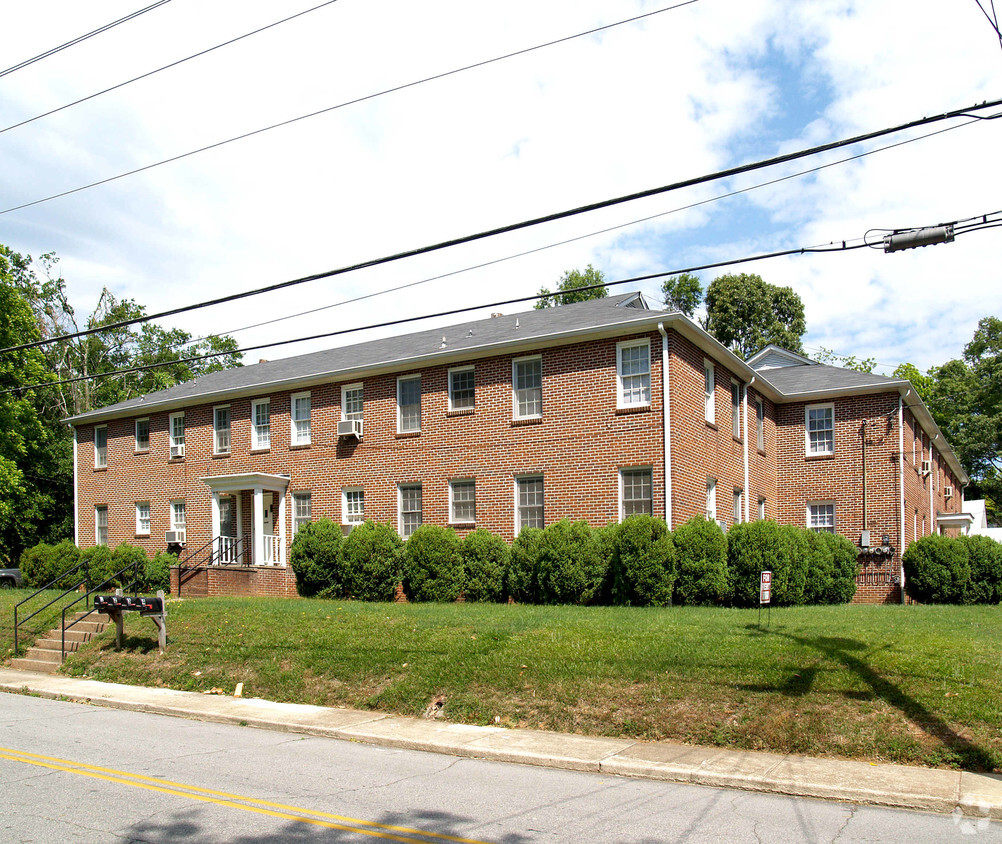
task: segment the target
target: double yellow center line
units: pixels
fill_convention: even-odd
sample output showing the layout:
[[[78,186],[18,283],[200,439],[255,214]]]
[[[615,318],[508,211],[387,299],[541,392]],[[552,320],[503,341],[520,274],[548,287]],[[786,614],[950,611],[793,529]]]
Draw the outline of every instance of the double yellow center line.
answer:
[[[172,795],[285,820],[345,831],[407,844],[426,844],[443,841],[459,844],[486,844],[486,842],[427,831],[385,824],[272,802],[251,797],[218,791],[113,769],[0,747],[0,758],[57,771],[84,776],[141,789]]]

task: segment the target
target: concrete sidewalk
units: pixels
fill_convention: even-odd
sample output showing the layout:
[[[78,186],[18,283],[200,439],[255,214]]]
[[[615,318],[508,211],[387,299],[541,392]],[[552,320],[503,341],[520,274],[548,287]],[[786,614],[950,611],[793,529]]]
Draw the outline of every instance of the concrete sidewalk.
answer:
[[[131,686],[0,668],[0,691],[17,692],[138,711],[256,727],[445,754],[625,776],[946,813],[961,812],[966,815],[1002,820],[1002,776],[852,761],[729,750],[494,727],[472,726],[360,711]]]

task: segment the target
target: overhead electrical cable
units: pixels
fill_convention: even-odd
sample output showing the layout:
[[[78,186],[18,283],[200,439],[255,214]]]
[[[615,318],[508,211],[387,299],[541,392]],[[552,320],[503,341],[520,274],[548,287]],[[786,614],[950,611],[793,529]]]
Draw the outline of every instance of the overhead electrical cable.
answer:
[[[206,55],[214,51],[230,45],[335,3],[338,0],[328,0],[325,2],[221,43],[137,76],[107,88],[1,129],[0,134],[17,128],[93,99],[182,64],[186,62]]]
[[[998,19],[994,4],[994,0],[990,0],[991,15],[980,0],[974,0],[982,11],[999,40],[1002,47],[1002,31],[1000,28]]]
[[[213,306],[287,288],[320,279],[333,277],[418,256],[606,208],[629,202],[670,192],[789,162],[914,128],[966,115],[971,112],[1002,105],[1002,100],[994,100],[960,110],[948,112],[825,144],[649,189],[522,221],[330,270],[188,305],[180,306],[156,313],[103,326],[0,349],[0,354],[23,349],[44,346],[52,343]]]
[[[399,85],[260,128],[103,179],[5,209],[0,214],[4,214],[30,207],[106,184],[236,142],[250,138],[272,130],[293,124],[352,105],[357,104],[433,81],[439,80],[471,70],[566,42],[699,2],[699,0],[685,0],[674,5],[556,39],[547,42]]]
[[[165,4],[171,0],[160,0],[144,8],[102,26],[97,29],[75,38],[70,41],[50,49],[45,52],[0,71],[0,78],[55,54],[88,39],[155,9]]]
[[[369,330],[391,327],[423,320],[438,318],[537,300],[543,297],[538,293],[525,296],[485,303],[416,316],[410,316],[367,325],[249,346],[241,349],[221,351],[90,375],[0,390],[0,395],[45,387],[59,386],[91,380],[153,370],[170,366],[207,360],[233,354],[240,354],[303,342],[307,342]],[[850,251],[867,247],[863,242],[851,244],[843,240],[840,244],[795,248],[694,266],[669,270],[575,288],[575,292],[583,292],[626,284],[643,282],[679,274],[731,266],[785,256]],[[111,326],[102,326],[99,331],[108,330]]]

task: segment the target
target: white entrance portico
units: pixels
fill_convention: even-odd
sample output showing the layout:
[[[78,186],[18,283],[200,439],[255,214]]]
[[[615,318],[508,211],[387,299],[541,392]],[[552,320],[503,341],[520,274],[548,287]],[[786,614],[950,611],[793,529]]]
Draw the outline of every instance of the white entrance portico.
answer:
[[[212,563],[217,564],[239,564],[261,566],[286,566],[286,526],[285,507],[290,476],[261,473],[245,473],[200,478],[211,491],[211,533],[213,541]],[[251,493],[251,530],[244,533],[242,504],[244,493]]]

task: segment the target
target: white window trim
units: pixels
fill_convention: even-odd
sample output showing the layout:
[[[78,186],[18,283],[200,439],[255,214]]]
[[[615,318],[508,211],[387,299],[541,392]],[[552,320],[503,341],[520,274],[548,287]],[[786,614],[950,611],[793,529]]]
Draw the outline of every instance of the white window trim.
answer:
[[[542,473],[515,476],[513,487],[514,521],[514,531],[516,536],[520,533],[522,526],[520,525],[519,504],[519,486],[521,482],[539,481],[543,481],[543,489],[542,522],[545,527],[546,511],[546,505],[545,480]]]
[[[811,512],[811,507],[831,506],[832,510],[832,532],[837,532],[837,502],[833,500],[819,500],[817,501],[807,501],[805,508],[805,525],[808,530],[812,529],[817,530],[816,526],[812,525]],[[821,529],[827,532],[827,528]]]
[[[617,361],[616,365],[617,371],[617,409],[647,407],[651,406],[651,363],[650,340],[646,338],[639,340],[622,341],[617,343]],[[623,352],[628,349],[645,347],[647,351],[647,369],[646,373],[647,379],[646,396],[643,400],[633,403],[624,402],[623,369]],[[634,374],[629,377],[636,377]]]
[[[718,518],[718,511],[716,491],[717,482],[715,478],[707,478],[706,487],[706,514],[708,519],[715,522]]]
[[[421,432],[422,393],[423,389],[422,378],[420,373],[413,373],[407,375],[397,376],[397,383],[396,401],[397,419],[397,434],[413,434]],[[405,430],[402,427],[402,408],[400,400],[401,394],[401,384],[405,382],[417,380],[419,384],[418,403],[418,427]]]
[[[705,357],[703,362],[704,370],[704,411],[705,421],[711,424],[715,424],[715,394],[716,390],[715,373],[715,368],[714,363]]]
[[[625,502],[624,473],[646,471],[650,476],[650,482],[651,496],[650,500],[651,516],[654,512],[653,505],[654,490],[653,479],[653,467],[650,465],[642,465],[638,466],[630,466],[620,467],[618,474],[618,485],[619,489],[618,493],[619,503],[619,521],[621,522],[626,518],[625,511]]]
[[[758,520],[766,520],[766,498],[760,497],[758,500]]]
[[[149,536],[151,532],[152,514],[150,502],[135,502],[136,518],[136,536]],[[141,521],[140,508],[145,506],[147,514],[147,524],[144,530]]]
[[[521,420],[542,418],[543,412],[543,378],[542,355],[538,354],[535,355],[525,356],[512,359],[511,378],[512,376],[512,418],[515,420]],[[540,362],[540,412],[535,414],[530,414],[520,415],[518,409],[516,365],[537,360]]]
[[[107,468],[108,434],[108,425],[96,425],[94,428],[94,469],[100,469]],[[103,460],[101,460],[102,452],[98,447],[97,443],[99,430],[104,432]]]
[[[835,454],[835,424],[834,403],[821,403],[819,404],[810,404],[805,406],[804,415],[805,456],[811,457],[816,456],[829,456]],[[810,411],[826,409],[831,410],[831,417],[832,425],[831,429],[832,435],[832,447],[830,451],[811,451],[810,426]]]
[[[741,524],[744,520],[744,490],[736,488],[733,491],[733,511],[732,515],[734,524]]]
[[[730,378],[731,415],[732,437],[737,440],[742,440],[741,419],[742,392],[742,384],[736,379]],[[735,388],[737,388],[737,394],[735,398]]]
[[[170,523],[170,530],[186,530],[186,499],[172,499],[169,501],[170,515],[169,519]],[[175,505],[181,504],[185,517],[185,524],[178,524],[176,518]]]
[[[101,545],[108,546],[110,538],[109,535],[109,509],[107,505],[95,505],[94,510],[94,529],[95,545]],[[99,535],[99,512],[103,510],[105,517],[105,533],[104,542],[100,542]]]
[[[185,437],[186,431],[182,435],[182,441],[177,443],[175,437],[175,431],[174,420],[180,418],[182,421],[182,429],[184,432],[185,426],[185,413],[183,411],[169,414],[168,426],[169,444],[170,452],[169,450],[170,459],[183,459],[185,456]],[[173,453],[178,449],[177,454]]]
[[[350,486],[342,489],[342,502],[341,507],[342,513],[342,517],[341,521],[342,525],[353,525],[362,524],[365,519],[364,488],[360,486]],[[350,513],[348,507],[348,493],[362,493],[362,512],[359,518]]]
[[[310,390],[296,393],[290,395],[290,446],[302,446],[311,444],[312,434],[312,401]],[[296,403],[297,399],[307,399],[309,402],[309,412],[304,420],[297,420],[295,416]],[[304,438],[301,438],[296,425],[297,421],[306,421],[306,433]]]
[[[228,446],[224,449],[219,449],[218,436],[219,429],[217,427],[217,412],[221,410],[230,410],[230,404],[213,406],[213,454],[230,454],[232,447],[232,411],[229,415],[228,440]]]
[[[476,478],[468,477],[458,478],[449,480],[449,523],[457,525],[468,525],[476,523]],[[472,520],[468,519],[458,519],[455,515],[455,509],[454,488],[456,484],[469,484],[473,486],[474,492],[474,497],[473,501],[474,509],[474,516]]]
[[[149,417],[143,417],[141,418],[137,418],[134,423],[134,451],[139,452],[146,452],[150,450],[150,421]],[[140,446],[138,432],[140,422],[147,422],[147,442],[145,446]]]
[[[760,397],[756,397],[755,401],[756,405],[756,430],[757,446],[758,450],[764,452],[765,448],[765,413],[764,400]]]
[[[308,490],[300,490],[302,491],[293,492],[291,497],[292,535],[295,536],[302,524],[312,522],[312,493]],[[297,502],[305,498],[310,499],[310,516],[306,519],[302,521],[297,520]]]
[[[398,533],[405,541],[413,532],[405,536],[403,520],[404,513],[403,504],[404,490],[419,489],[421,496],[421,501],[420,520],[415,530],[423,524],[423,486],[421,482],[415,483],[401,483],[397,485],[398,499],[398,523]]]
[[[476,404],[476,374],[474,365],[465,365],[463,366],[448,368],[447,380],[448,396],[448,412],[471,412],[475,410]],[[453,381],[454,375],[466,373],[467,372],[474,372],[474,399],[473,406],[458,408],[453,405]]]
[[[357,390],[362,391],[363,399],[363,409],[362,413],[364,414],[364,386],[363,382],[357,382],[355,383],[342,385],[341,390],[341,413],[340,417],[341,421],[347,421],[349,418],[345,409],[347,393],[352,392]]]
[[[251,406],[251,451],[262,451],[271,449],[271,439],[270,434],[271,430],[270,419],[270,398],[252,399]],[[268,435],[268,441],[266,445],[262,445],[258,441],[257,407],[263,405],[268,406],[268,423],[267,427]]]

